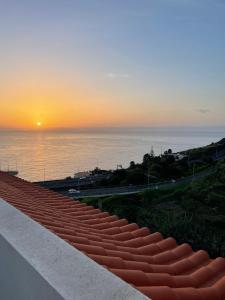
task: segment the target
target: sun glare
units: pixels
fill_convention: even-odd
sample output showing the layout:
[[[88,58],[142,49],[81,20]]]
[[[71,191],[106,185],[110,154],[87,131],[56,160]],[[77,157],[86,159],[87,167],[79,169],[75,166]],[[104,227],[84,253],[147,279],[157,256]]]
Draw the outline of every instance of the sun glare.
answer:
[[[41,122],[37,122],[36,124],[39,128],[40,126],[41,128],[42,124]]]

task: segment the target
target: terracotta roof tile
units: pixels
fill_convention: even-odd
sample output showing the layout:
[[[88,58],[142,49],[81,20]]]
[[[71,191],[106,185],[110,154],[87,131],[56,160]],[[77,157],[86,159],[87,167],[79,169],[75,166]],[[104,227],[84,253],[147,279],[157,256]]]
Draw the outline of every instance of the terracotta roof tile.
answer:
[[[118,218],[100,210],[61,195],[7,174],[0,172],[0,196],[21,211],[81,251],[116,275],[135,287],[154,300],[225,300],[225,259],[221,258],[211,260],[205,251],[194,252],[188,244],[177,245],[176,241],[172,238],[164,239],[160,233],[150,233],[149,228],[141,228],[136,224],[128,224],[127,220]]]

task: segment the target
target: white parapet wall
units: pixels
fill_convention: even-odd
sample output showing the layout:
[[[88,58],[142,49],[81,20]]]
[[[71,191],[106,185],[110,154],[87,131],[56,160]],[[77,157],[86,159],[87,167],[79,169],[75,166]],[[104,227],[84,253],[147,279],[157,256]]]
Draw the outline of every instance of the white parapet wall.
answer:
[[[33,220],[0,198],[0,299],[4,300],[112,300],[145,300],[149,299],[131,286],[101,266]]]

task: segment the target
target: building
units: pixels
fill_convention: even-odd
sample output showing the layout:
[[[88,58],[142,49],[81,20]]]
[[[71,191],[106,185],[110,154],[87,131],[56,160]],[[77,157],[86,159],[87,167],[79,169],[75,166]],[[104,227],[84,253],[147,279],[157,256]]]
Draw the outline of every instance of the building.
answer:
[[[139,228],[137,224],[128,224],[127,220],[116,217],[109,214],[33,184],[7,174],[0,172],[0,284],[1,300],[73,300],[109,300],[114,299],[123,300],[127,299],[177,300],[225,300],[225,259],[219,258],[212,260],[205,251],[194,252],[188,244],[177,245],[176,241],[172,238],[164,239],[160,233],[150,233],[149,228]]]

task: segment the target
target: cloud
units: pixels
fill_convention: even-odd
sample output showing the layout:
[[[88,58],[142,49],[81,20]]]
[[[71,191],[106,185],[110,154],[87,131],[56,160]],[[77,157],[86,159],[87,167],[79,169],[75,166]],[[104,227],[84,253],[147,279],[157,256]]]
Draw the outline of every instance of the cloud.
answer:
[[[210,110],[209,109],[205,109],[201,108],[202,109],[197,109],[197,113],[198,112],[202,114],[206,114],[210,112]]]
[[[114,79],[124,79],[132,77],[129,75],[131,74],[125,73],[117,73],[109,72],[111,73],[107,73],[106,76],[107,78]]]

